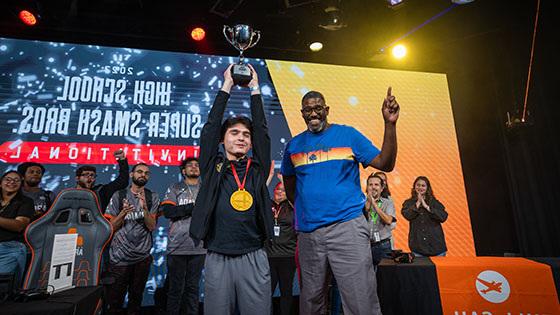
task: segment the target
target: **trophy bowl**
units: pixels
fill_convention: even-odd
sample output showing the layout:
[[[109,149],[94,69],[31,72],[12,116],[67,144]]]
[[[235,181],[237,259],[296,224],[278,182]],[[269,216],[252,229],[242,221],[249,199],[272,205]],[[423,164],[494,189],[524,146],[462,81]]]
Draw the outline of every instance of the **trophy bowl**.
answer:
[[[254,29],[248,25],[239,24],[232,27],[225,25],[224,24],[223,33],[227,41],[240,52],[238,63],[232,67],[232,77],[235,84],[242,86],[246,85],[251,81],[252,77],[250,68],[244,64],[244,51],[255,46],[260,39],[260,31]]]

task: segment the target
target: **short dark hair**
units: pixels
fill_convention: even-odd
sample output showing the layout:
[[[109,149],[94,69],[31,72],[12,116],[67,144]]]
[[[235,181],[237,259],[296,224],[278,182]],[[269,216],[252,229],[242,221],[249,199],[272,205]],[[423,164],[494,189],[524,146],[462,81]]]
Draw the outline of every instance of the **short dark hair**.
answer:
[[[367,178],[366,183],[367,183],[370,179],[375,178],[379,179],[382,187],[383,185],[384,187],[385,181],[383,179],[383,178],[376,174],[372,174]]]
[[[96,168],[93,166],[89,165],[85,165],[80,167],[75,171],[76,176],[81,176],[83,172],[88,171],[90,171],[96,173]]]
[[[43,174],[45,173],[45,168],[42,164],[35,162],[25,162],[18,165],[17,170],[17,171],[21,176],[25,176],[25,174],[28,168],[31,167],[36,166],[40,168]]]
[[[250,132],[252,136],[253,133],[253,129],[252,124],[252,120],[245,116],[233,116],[228,118],[222,123],[221,130],[221,136],[220,141],[223,141],[226,133],[228,129],[237,124],[240,124],[244,125]]]
[[[141,162],[137,164],[132,167],[131,172],[131,173],[135,172],[136,168],[140,166],[145,166],[149,168],[149,166],[145,163]]]
[[[303,105],[306,100],[311,99],[317,98],[321,99],[325,104],[326,102],[326,101],[322,93],[321,93],[317,91],[308,91],[303,97],[301,102],[302,104]]]
[[[179,166],[179,167],[181,170],[185,168],[187,164],[193,161],[199,162],[198,158],[194,157],[189,157],[185,159],[184,159]]]
[[[381,191],[381,196],[385,198],[387,198],[392,195],[391,194],[389,187],[388,180],[386,181],[384,181],[384,188],[382,192]],[[386,173],[381,171],[378,171],[373,174],[375,175],[384,175],[386,179],[387,178],[387,174]]]

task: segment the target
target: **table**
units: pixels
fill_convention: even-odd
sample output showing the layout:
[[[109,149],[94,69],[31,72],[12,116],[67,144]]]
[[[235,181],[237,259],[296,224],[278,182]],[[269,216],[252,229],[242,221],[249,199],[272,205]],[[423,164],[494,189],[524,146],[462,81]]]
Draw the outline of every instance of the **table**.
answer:
[[[436,272],[435,266],[429,258],[416,258],[412,264],[398,264],[391,260],[387,259],[383,259],[378,266],[377,273],[378,288],[377,291],[384,315],[397,314],[431,314],[435,315],[442,314],[441,303]]]
[[[387,259],[382,260],[377,270],[378,292],[383,314],[460,314],[507,313],[517,314],[524,313],[555,314],[560,313],[558,296],[560,296],[560,258],[533,258],[529,259],[514,257],[510,258],[498,257],[435,257],[433,258],[416,258],[412,264],[399,264]],[[504,279],[492,280],[484,277],[488,271],[499,273]],[[502,302],[494,299],[501,296],[506,295]],[[525,312],[517,311],[522,308]]]
[[[16,302],[10,301],[0,305],[1,314],[6,315],[86,315],[93,314],[102,295],[103,290],[101,286],[92,286],[88,287],[79,287],[56,293],[44,300],[40,300],[25,302]]]

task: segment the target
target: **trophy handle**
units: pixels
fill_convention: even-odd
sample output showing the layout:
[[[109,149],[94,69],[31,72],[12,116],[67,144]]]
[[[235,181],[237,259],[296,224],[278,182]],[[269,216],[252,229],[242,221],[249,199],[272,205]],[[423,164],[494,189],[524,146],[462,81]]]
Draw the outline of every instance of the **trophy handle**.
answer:
[[[261,33],[260,35],[260,31],[256,30],[252,32],[252,34],[250,43],[248,47],[248,48],[252,48],[253,47],[257,44],[260,39]],[[256,35],[256,40],[253,41],[253,40],[255,37]]]
[[[226,25],[224,25],[223,29],[223,33],[227,41],[236,48],[237,48],[232,39],[233,37],[233,32],[232,28]]]

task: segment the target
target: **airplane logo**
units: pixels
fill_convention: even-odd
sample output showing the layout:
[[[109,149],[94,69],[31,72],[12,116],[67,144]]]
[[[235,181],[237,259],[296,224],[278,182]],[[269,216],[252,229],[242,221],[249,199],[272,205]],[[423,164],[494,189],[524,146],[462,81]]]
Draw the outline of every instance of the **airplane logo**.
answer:
[[[484,294],[486,294],[492,291],[497,291],[495,292],[501,293],[502,291],[502,284],[501,282],[497,282],[495,281],[489,282],[479,278],[477,278],[477,282],[478,281],[483,285],[487,287],[488,288],[480,291],[480,292]]]
[[[501,274],[495,271],[491,270],[487,270],[482,272],[476,277],[475,282],[475,286],[479,295],[487,301],[495,304],[502,303],[508,299],[510,294],[510,288],[509,283],[505,277]]]

